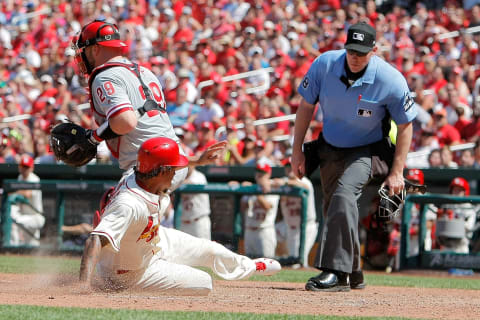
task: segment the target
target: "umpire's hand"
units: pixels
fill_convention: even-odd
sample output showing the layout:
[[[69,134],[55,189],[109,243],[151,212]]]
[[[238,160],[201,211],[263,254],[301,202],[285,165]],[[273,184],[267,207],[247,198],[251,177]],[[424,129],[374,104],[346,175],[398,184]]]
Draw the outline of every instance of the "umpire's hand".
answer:
[[[389,192],[389,196],[393,196],[395,194],[399,194],[401,193],[405,186],[403,174],[402,172],[391,172],[387,177],[384,182],[383,185],[388,187]]]
[[[293,150],[291,161],[292,172],[300,179],[304,177],[305,171],[305,157],[302,151],[300,150]]]

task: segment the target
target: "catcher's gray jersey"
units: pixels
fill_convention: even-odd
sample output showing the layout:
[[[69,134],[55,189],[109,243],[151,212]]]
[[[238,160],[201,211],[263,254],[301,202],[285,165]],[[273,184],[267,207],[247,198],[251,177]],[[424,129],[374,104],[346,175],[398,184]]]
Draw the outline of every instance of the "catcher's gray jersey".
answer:
[[[100,71],[94,79],[90,89],[94,108],[94,117],[96,122],[99,126],[110,119],[127,110],[137,110],[143,106],[146,100],[141,84],[134,71],[130,66],[133,66],[131,62],[125,58],[112,61],[108,63],[119,63],[126,64],[126,67],[120,66],[112,66]],[[137,127],[127,134],[107,141],[107,145],[114,156],[118,158],[119,162],[119,167],[124,170],[128,170],[136,164],[137,152],[141,144],[149,138],[160,136],[167,137],[172,139],[179,143],[179,139],[175,134],[168,115],[165,111],[154,110],[146,113],[138,119]],[[165,108],[165,102],[164,97],[160,83],[155,75],[148,69],[139,66],[141,78],[149,89],[154,99],[161,107]],[[105,68],[102,65],[95,69]]]

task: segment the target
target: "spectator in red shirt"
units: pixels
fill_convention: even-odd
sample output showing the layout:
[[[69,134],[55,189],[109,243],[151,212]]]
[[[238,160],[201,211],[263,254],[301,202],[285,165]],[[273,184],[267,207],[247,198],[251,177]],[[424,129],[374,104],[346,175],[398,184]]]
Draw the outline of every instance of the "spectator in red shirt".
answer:
[[[480,106],[476,107],[473,111],[472,117],[472,121],[467,125],[462,128],[461,132],[461,136],[464,140],[473,142],[478,141],[478,139],[480,135]]]
[[[270,138],[271,137],[272,137],[280,135],[285,135],[289,134],[290,127],[289,124],[289,120],[284,120],[286,121],[282,121],[274,123],[274,127],[270,129],[268,134]],[[271,117],[278,117],[285,116],[285,114],[280,108],[280,106],[277,100],[271,99],[269,103]]]
[[[207,39],[200,39],[196,47],[195,51],[199,54],[203,55],[205,57],[207,62],[212,65],[216,63],[217,57],[215,53],[211,48],[209,43],[208,43]]]
[[[460,143],[460,135],[457,129],[451,125],[447,121],[447,114],[445,109],[440,109],[434,113],[435,124],[437,131],[437,137],[441,146],[448,146]]]
[[[376,9],[376,4],[374,0],[367,0],[366,5],[366,13],[372,26],[375,24],[376,19],[377,19],[379,14]]]
[[[188,22],[188,17],[185,15],[181,15],[178,21],[178,28],[176,32],[173,37],[174,42],[184,42],[188,44],[190,44],[194,37],[194,32],[193,32],[191,27]]]
[[[238,148],[238,145],[228,144],[227,149],[229,152],[230,156],[229,160],[229,164],[238,165],[243,165],[246,163],[250,163],[255,160],[256,156],[256,138],[252,135],[248,135],[241,141],[243,146],[241,152]]]
[[[453,84],[454,88],[458,91],[459,96],[466,102],[467,97],[470,96],[470,89],[469,89],[467,84],[463,79],[463,71],[460,66],[455,66],[450,73],[449,80],[450,83]]]
[[[43,87],[43,91],[33,104],[32,114],[41,113],[44,109],[46,107],[47,101],[48,99],[53,97],[57,95],[58,91],[53,85],[53,79],[50,75],[46,74],[40,77],[40,79]]]
[[[238,111],[238,119],[244,119],[248,117],[253,118],[255,113],[254,106],[251,100],[249,99],[245,99],[240,101]]]
[[[457,109],[463,109],[462,113],[465,117],[462,120],[463,123],[458,125],[464,125],[467,120],[471,116],[472,112],[467,100],[459,95],[459,93],[452,83],[449,83],[446,87],[448,95],[448,102],[443,105],[447,113],[447,120],[449,124],[455,125],[459,119],[458,113]],[[461,128],[456,127],[460,133]]]
[[[296,58],[297,66],[295,70],[294,71],[294,76],[297,77],[303,78],[303,75],[305,75],[309,68],[311,64],[309,60],[308,52],[303,49],[299,49],[301,50],[297,51]]]
[[[433,80],[432,84],[430,85],[430,89],[434,90],[437,94],[438,93],[440,89],[441,89],[448,84],[447,80],[445,79],[443,71],[441,67],[438,66],[434,68],[432,76],[433,77],[432,81]]]
[[[143,24],[143,18],[138,12],[141,7],[132,4],[132,5],[129,6],[128,15],[128,19],[125,20],[125,23],[128,24],[138,25],[138,26]]]
[[[463,138],[461,133],[465,130],[463,129],[468,126],[471,122],[471,120],[467,119],[465,115],[465,110],[464,106],[458,106],[455,110],[455,111],[457,115],[458,119],[455,124],[454,127],[457,129],[461,136],[461,138]]]
[[[194,151],[195,154],[198,155],[202,154],[208,147],[216,143],[215,136],[215,132],[213,124],[210,122],[205,122],[201,124],[201,126],[197,129],[199,129],[198,136],[198,144]]]

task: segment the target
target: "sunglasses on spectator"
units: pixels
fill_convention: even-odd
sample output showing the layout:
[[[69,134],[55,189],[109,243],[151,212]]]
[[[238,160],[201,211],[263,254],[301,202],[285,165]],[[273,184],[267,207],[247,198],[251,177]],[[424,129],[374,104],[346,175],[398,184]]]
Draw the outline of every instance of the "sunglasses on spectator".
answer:
[[[350,55],[361,57],[365,57],[368,53],[369,52],[365,53],[354,50],[349,49],[348,51],[347,49],[347,53]]]

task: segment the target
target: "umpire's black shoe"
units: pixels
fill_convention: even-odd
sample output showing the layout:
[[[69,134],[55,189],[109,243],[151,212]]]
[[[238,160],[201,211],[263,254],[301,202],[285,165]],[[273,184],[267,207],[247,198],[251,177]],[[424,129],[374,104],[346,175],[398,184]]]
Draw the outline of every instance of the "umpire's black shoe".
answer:
[[[337,272],[323,271],[315,277],[310,278],[306,284],[304,288],[308,291],[313,291],[336,292],[343,292],[350,291],[349,278],[349,273]]]
[[[349,276],[350,288],[353,289],[364,289],[366,286],[366,284],[364,280],[363,273],[362,271],[353,271]]]

